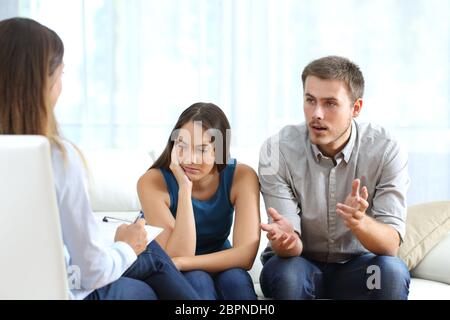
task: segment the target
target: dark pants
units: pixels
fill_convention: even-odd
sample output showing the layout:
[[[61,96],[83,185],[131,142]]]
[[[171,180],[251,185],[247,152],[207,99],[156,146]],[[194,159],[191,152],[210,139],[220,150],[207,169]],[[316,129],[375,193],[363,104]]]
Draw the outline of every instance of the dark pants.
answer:
[[[200,295],[200,299],[205,300],[255,300],[257,299],[252,280],[247,271],[237,268],[233,268],[217,273],[211,274],[207,272],[199,270],[184,272],[184,275],[191,285],[195,288],[196,292]]]
[[[144,252],[138,256],[137,260],[132,265],[118,280],[93,292],[84,299],[91,300],[152,300],[156,299],[177,300],[193,300],[200,299],[194,289],[174,265],[171,259],[162,249],[156,241],[152,241]]]
[[[260,276],[261,288],[265,296],[269,298],[288,300],[307,299],[371,299],[390,300],[395,299],[406,300],[409,292],[410,274],[404,262],[397,257],[385,256],[379,256],[368,253],[352,259],[343,264],[333,263],[325,263],[308,260],[302,257],[282,258],[273,255],[265,264]]]

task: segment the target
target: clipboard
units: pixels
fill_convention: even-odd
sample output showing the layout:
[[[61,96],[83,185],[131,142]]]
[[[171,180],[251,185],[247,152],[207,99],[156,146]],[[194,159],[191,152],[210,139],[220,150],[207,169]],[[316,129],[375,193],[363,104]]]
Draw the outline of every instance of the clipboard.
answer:
[[[96,216],[95,218],[99,225],[101,232],[101,236],[103,240],[106,244],[113,244],[116,231],[119,226],[125,222],[121,221],[111,220],[105,223],[101,217]],[[163,230],[162,228],[149,225],[145,225],[144,227],[147,232],[147,245],[157,237]]]

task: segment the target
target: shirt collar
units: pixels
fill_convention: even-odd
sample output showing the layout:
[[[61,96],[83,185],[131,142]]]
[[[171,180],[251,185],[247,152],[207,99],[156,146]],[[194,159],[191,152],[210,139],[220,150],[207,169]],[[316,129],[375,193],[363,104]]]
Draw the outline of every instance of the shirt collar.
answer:
[[[319,162],[324,156],[318,148],[317,145],[313,144],[311,144],[309,138],[308,140],[311,146],[313,153],[314,156],[316,160],[317,161]]]
[[[356,129],[355,121],[353,120],[352,119],[351,129],[351,133],[350,138],[348,142],[341,152],[340,152],[333,158],[337,159],[342,158],[347,163],[349,162],[355,143],[357,134]],[[318,145],[312,144],[310,142],[310,144],[315,158],[319,163],[322,158],[329,158],[322,154],[322,153],[317,146]]]
[[[342,154],[345,162],[348,163],[352,154],[356,139],[357,134],[356,130],[357,131],[355,123],[356,122],[352,120],[352,124],[351,133],[350,139],[344,148],[344,149],[337,155]]]

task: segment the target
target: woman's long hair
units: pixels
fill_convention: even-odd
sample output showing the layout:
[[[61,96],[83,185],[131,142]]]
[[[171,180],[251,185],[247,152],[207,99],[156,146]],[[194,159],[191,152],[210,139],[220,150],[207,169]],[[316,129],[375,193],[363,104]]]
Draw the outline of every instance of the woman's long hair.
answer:
[[[191,106],[182,113],[179,118],[173,129],[163,152],[151,167],[150,169],[155,169],[164,168],[168,170],[171,162],[171,156],[174,145],[174,134],[188,122],[201,122],[203,130],[218,130],[218,134],[221,134],[221,139],[218,139],[214,136],[213,136],[215,144],[216,154],[215,164],[220,173],[226,166],[229,160],[230,132],[230,124],[224,112],[217,106],[211,103],[196,103]],[[221,151],[217,149],[221,147]]]
[[[49,80],[59,66],[63,63],[64,47],[62,40],[54,31],[33,20],[24,18],[13,18],[0,21],[0,134],[21,135],[41,135],[46,137],[61,150],[64,152],[61,142],[58,128],[50,102],[49,87]]]

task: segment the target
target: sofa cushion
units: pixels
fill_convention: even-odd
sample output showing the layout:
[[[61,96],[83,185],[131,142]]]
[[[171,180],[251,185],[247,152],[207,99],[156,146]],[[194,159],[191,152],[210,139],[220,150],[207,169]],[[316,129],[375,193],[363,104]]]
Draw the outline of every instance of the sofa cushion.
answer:
[[[434,248],[430,250],[420,263],[413,269],[411,273],[413,277],[436,281],[445,283],[450,284],[450,231],[444,237]]]
[[[439,282],[422,279],[416,278],[412,278],[409,289],[409,293],[408,300],[450,300],[450,285],[444,284]]]
[[[401,245],[398,256],[404,260],[410,270],[415,268],[430,250],[441,241],[450,229],[450,202],[432,202],[409,207],[406,224],[406,233],[403,244]]]

